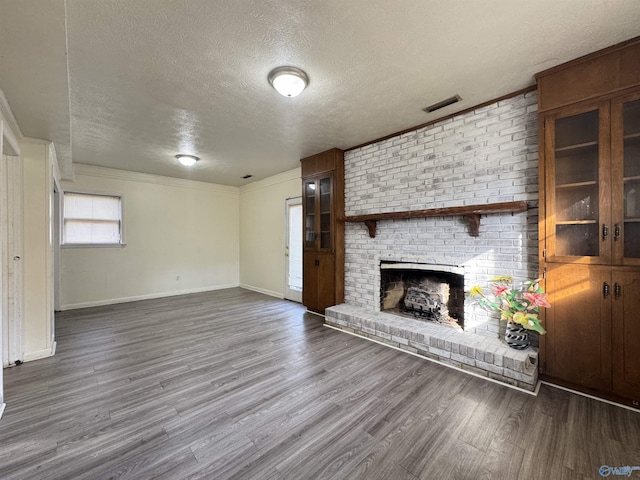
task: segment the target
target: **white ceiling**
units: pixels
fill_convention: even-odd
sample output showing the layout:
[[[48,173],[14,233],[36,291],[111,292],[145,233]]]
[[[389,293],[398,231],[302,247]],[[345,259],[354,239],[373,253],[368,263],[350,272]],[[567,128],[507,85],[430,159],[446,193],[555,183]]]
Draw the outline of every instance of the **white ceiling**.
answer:
[[[640,34],[640,0],[77,0],[0,0],[0,85],[25,136],[54,140],[64,177],[72,177],[71,162],[88,164],[238,186],[297,167],[301,158],[333,147],[348,148],[438,118],[534,84],[534,73]],[[268,71],[283,64],[303,68],[310,77],[310,86],[296,99],[280,97],[267,82]],[[428,116],[420,109],[457,93],[463,101]],[[178,164],[173,155],[178,153],[195,154],[202,159],[191,170]],[[251,180],[242,180],[244,174],[254,174]]]

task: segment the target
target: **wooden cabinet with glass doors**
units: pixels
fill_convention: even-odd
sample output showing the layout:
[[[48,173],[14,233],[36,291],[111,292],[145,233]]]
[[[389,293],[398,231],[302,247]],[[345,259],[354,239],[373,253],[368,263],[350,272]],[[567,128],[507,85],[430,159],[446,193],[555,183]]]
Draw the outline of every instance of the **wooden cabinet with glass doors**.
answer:
[[[544,117],[545,137],[547,212],[547,230],[553,233],[547,238],[546,257],[548,262],[562,262],[625,265],[640,265],[640,95],[627,96],[597,105],[565,110]]]
[[[550,380],[640,407],[640,284],[640,72],[633,71],[635,58],[640,58],[640,38],[626,44],[538,74],[540,137],[540,269],[545,278],[551,306],[544,317],[548,334],[541,338],[541,373]],[[571,96],[575,102],[565,103],[563,99]],[[602,78],[600,90],[593,85]]]
[[[315,251],[333,252],[333,218],[334,218],[332,201],[334,180],[332,172],[304,178],[304,198],[305,238],[304,249]]]
[[[613,220],[613,252],[615,264],[640,266],[640,93],[614,98],[612,102],[612,155],[613,161],[612,170],[613,202],[612,206]]]
[[[301,160],[302,167],[303,209],[304,226],[303,231],[304,242],[303,257],[303,303],[309,310],[323,314],[326,307],[341,303],[344,297],[344,224],[337,220],[344,215],[344,179],[343,152],[337,149],[333,149]]]

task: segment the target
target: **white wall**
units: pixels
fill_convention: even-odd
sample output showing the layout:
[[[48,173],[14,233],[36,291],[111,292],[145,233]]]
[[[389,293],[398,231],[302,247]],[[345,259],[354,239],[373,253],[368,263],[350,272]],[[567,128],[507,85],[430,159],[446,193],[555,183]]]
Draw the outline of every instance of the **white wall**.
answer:
[[[239,188],[76,164],[74,182],[62,182],[63,190],[77,190],[119,194],[123,195],[125,237],[126,247],[63,247],[61,253],[61,309],[68,309],[239,286]]]
[[[53,249],[51,232],[52,222],[52,203],[53,189],[57,168],[53,144],[37,140],[22,142],[24,213],[23,226],[24,246],[23,250],[24,300],[24,360],[26,361],[53,355],[55,348],[53,326],[53,297],[52,258]]]
[[[4,332],[7,319],[7,310],[4,295],[0,295],[0,359],[4,360],[5,356],[3,349],[5,343]],[[3,372],[2,365],[0,365],[0,418],[2,417],[5,407],[3,385]],[[4,116],[1,108],[0,111],[0,155],[4,154],[3,142],[4,138]],[[5,274],[5,268],[3,262],[0,261],[1,270],[0,273],[0,289],[4,292],[5,287],[3,281]],[[0,223],[0,251],[4,250],[5,234],[2,223]],[[0,204],[0,213],[4,210],[5,206],[4,204]],[[0,177],[0,184],[5,180]],[[4,196],[0,195],[0,200],[1,202]]]
[[[285,199],[301,196],[301,169],[297,168],[247,185],[240,188],[240,281],[242,287],[283,298],[285,290],[285,236],[286,230]]]

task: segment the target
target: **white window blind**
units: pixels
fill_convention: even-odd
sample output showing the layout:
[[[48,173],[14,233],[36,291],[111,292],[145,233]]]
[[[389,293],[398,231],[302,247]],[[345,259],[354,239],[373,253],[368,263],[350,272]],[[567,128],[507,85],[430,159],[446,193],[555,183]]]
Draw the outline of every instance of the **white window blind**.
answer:
[[[63,209],[64,215],[63,240],[65,244],[122,244],[121,197],[106,195],[65,192]]]

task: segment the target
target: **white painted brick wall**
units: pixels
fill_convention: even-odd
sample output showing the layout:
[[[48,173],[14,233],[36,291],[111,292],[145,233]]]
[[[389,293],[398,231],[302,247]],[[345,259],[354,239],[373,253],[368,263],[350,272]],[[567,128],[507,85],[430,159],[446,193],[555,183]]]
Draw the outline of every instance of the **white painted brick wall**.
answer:
[[[537,127],[537,93],[532,92],[498,102],[465,114],[355,150],[345,152],[345,214],[352,215],[525,200],[531,208],[525,213],[488,215],[482,217],[479,237],[469,237],[467,222],[461,217],[439,217],[378,222],[376,238],[370,238],[363,223],[347,223],[345,231],[345,303],[376,311],[380,310],[380,281],[379,264],[381,260],[389,260],[460,265],[465,268],[465,292],[476,284],[484,284],[495,275],[511,275],[518,281],[536,277],[538,270],[537,247],[538,184]],[[465,310],[465,327],[469,331],[494,337],[498,330],[498,322],[467,303]]]

